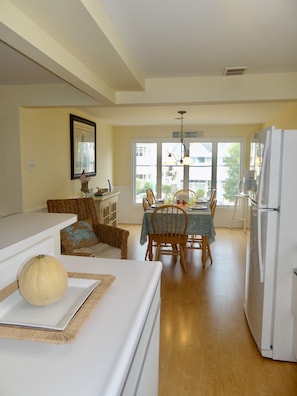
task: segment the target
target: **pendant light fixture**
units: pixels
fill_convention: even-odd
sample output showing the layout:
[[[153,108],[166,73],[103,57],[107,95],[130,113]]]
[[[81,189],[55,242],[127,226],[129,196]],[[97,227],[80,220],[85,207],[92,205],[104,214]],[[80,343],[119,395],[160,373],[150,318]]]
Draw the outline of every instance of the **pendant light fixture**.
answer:
[[[181,148],[180,155],[180,159],[178,160],[175,155],[174,153],[168,153],[168,158],[167,156],[166,164],[171,165],[176,165],[178,162],[182,165],[190,165],[192,162],[191,157],[190,159],[189,151],[184,143],[184,132],[183,128],[184,114],[186,114],[186,110],[181,110],[177,112],[180,116],[177,118],[181,120],[180,137],[180,144]]]

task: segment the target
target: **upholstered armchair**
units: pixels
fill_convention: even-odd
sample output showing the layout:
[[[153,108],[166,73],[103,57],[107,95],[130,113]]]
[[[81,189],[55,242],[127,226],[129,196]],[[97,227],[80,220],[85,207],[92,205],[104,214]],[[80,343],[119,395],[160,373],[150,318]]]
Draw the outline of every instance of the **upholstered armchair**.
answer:
[[[77,215],[77,222],[61,231],[61,250],[62,254],[75,255],[85,255],[89,256],[127,259],[128,250],[127,246],[128,242],[129,231],[120,228],[98,223],[96,210],[93,198],[60,199],[51,199],[47,201],[48,213],[69,213]]]

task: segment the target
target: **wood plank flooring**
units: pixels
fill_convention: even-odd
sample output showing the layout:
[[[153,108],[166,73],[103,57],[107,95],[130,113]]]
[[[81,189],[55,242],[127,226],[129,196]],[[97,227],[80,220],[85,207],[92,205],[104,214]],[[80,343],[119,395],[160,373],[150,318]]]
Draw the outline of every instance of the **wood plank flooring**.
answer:
[[[236,396],[297,396],[297,364],[274,361],[261,357],[251,336],[246,322],[243,308],[244,294],[246,234],[241,230],[217,229],[216,243],[212,244],[213,266],[208,263],[204,271],[201,266],[201,251],[188,250],[187,255],[188,274],[184,274],[178,260],[175,265],[170,256],[164,256],[161,289],[161,321],[159,379],[159,396]],[[129,244],[129,259],[144,259],[146,247],[139,245],[140,225],[120,225],[130,231]]]

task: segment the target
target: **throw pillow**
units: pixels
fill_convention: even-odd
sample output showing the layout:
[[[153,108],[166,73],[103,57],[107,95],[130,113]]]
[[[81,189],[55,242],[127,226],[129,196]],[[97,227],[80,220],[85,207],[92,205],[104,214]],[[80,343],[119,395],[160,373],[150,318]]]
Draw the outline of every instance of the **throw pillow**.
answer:
[[[80,248],[92,246],[100,242],[96,235],[94,231],[91,218],[86,220],[82,220],[75,223],[61,230],[61,239],[62,247],[66,245],[71,245],[73,249],[78,249]]]

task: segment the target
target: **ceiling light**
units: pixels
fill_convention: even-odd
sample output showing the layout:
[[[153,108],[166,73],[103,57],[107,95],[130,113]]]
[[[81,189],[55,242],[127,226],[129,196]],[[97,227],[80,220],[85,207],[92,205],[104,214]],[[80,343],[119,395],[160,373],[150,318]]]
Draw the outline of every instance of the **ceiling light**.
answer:
[[[183,126],[184,114],[186,114],[186,111],[182,110],[177,112],[180,116],[181,117],[177,118],[181,120],[180,137],[180,142],[181,148],[180,155],[180,159],[177,159],[174,153],[168,153],[168,156],[165,162],[166,164],[171,165],[177,165],[175,164],[179,163],[182,165],[190,165],[192,162],[191,157],[190,159],[189,151],[184,143],[184,135]]]

